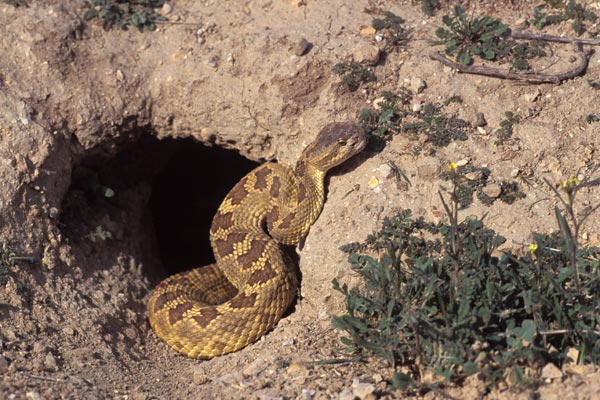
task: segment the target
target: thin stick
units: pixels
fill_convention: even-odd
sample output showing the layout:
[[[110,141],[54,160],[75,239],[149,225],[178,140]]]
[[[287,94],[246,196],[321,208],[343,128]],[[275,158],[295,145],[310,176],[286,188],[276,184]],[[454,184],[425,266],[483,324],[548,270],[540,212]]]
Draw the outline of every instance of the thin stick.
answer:
[[[520,71],[509,68],[508,70],[493,67],[483,66],[469,66],[452,61],[439,52],[434,52],[430,54],[431,58],[460,72],[465,73],[508,79],[526,81],[534,83],[559,83],[565,80],[573,78],[582,74],[587,68],[591,52],[585,53],[582,47],[583,44],[595,46],[600,44],[600,40],[596,40],[572,38],[567,38],[550,35],[519,32],[513,32],[508,36],[515,39],[534,40],[562,43],[570,43],[574,45],[580,60],[578,65],[574,68],[563,73],[549,74],[532,71]]]
[[[536,34],[521,32],[513,32],[509,35],[513,38],[517,39],[534,40],[538,40],[551,42],[566,43],[570,43],[577,44],[577,43],[589,45],[600,45],[600,40],[583,39],[575,38],[569,38],[551,35],[541,34]]]
[[[53,382],[64,383],[70,383],[71,381],[64,379],[55,378],[51,377],[47,377],[38,375],[36,375],[23,371],[19,371],[21,374],[29,378],[36,379]]]
[[[584,53],[580,43],[574,43],[580,59],[578,66],[563,73],[551,74],[537,72],[521,71],[515,70],[511,68],[503,70],[499,68],[484,66],[469,66],[452,61],[445,57],[439,52],[434,52],[430,54],[431,58],[460,72],[499,78],[526,81],[534,83],[559,83],[565,80],[573,78],[583,73],[587,68],[589,59],[588,54]]]

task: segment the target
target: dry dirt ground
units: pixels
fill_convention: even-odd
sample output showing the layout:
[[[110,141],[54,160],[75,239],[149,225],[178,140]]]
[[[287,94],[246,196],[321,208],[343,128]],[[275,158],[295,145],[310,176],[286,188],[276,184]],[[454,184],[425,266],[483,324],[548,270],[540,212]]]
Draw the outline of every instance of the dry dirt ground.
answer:
[[[511,205],[497,202],[490,208],[477,202],[462,214],[487,215],[488,225],[509,239],[506,246],[516,249],[529,243],[531,231],[550,232],[556,228],[552,209],[558,202],[541,179],[556,181],[575,175],[597,177],[600,123],[585,123],[585,116],[598,111],[600,92],[587,82],[600,80],[600,57],[593,53],[586,75],[557,84],[534,85],[458,73],[429,59],[431,40],[445,10],[430,18],[408,1],[171,0],[168,24],[149,34],[132,29],[104,32],[98,23],[82,21],[82,1],[32,1],[29,8],[0,4],[0,237],[4,257],[11,251],[31,259],[0,263],[0,399],[184,399],[251,398],[261,399],[392,398],[398,396],[383,379],[390,372],[378,363],[330,365],[317,363],[337,357],[338,334],[330,325],[331,316],[343,312],[343,298],[332,290],[331,280],[355,281],[339,245],[362,240],[380,225],[383,217],[405,207],[429,219],[444,218],[437,192],[445,187],[439,175],[449,163],[466,158],[474,166],[488,166],[492,181],[518,180],[527,196]],[[242,351],[207,361],[191,360],[178,355],[153,335],[145,317],[145,300],[151,288],[169,273],[207,263],[208,225],[212,214],[229,188],[257,162],[272,160],[291,164],[324,123],[353,119],[384,91],[418,86],[421,79],[427,84],[414,100],[440,104],[450,96],[461,96],[463,103],[451,103],[444,111],[471,122],[482,112],[488,124],[482,130],[469,129],[468,138],[440,149],[426,143],[417,155],[414,142],[397,134],[381,152],[366,151],[331,174],[327,204],[298,254],[302,277],[301,298],[272,332]],[[486,384],[475,377],[462,384],[426,394],[424,398],[436,398],[581,399],[600,398],[600,374],[592,365],[550,381],[534,392],[514,393],[502,386],[487,393]],[[336,63],[371,58],[385,44],[367,29],[380,11],[390,11],[404,18],[413,38],[404,49],[393,50],[372,67],[378,80],[349,93],[331,70]],[[485,1],[465,4],[472,11],[494,15],[510,25],[522,24],[538,1]],[[554,46],[554,54],[535,65],[552,72],[572,68],[576,61],[569,46]],[[521,118],[510,141],[494,147],[494,133],[507,110]],[[600,242],[600,215],[594,215],[584,229],[583,240],[592,244]],[[393,161],[411,181],[409,187],[386,175],[386,162]],[[600,203],[598,186],[583,190],[579,207]],[[567,23],[548,30],[552,35],[574,35]],[[115,192],[110,199],[99,194],[106,186]],[[586,1],[588,6],[600,14],[600,2]],[[301,55],[302,38],[311,44]]]

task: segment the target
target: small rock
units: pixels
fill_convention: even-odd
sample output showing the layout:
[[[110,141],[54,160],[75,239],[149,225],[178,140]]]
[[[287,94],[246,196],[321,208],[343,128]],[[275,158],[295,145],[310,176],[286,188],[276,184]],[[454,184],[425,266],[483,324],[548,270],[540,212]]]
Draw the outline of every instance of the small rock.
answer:
[[[460,167],[467,165],[470,161],[467,157],[456,162],[456,165]]]
[[[257,376],[267,368],[267,365],[266,360],[262,359],[257,359],[245,367],[242,371],[242,374],[247,377],[255,377]]]
[[[355,395],[348,389],[347,388],[342,390],[339,395],[339,400],[353,400],[355,399]]]
[[[582,375],[590,373],[590,365],[565,364],[563,367],[565,373],[572,375]]]
[[[122,81],[124,80],[124,76],[123,72],[119,69],[117,69],[116,74],[115,72],[116,78],[118,81]]]
[[[354,61],[363,64],[370,65],[374,65],[378,63],[380,58],[380,52],[379,48],[371,44],[367,43],[360,43],[354,51],[353,56]]]
[[[48,352],[44,360],[44,365],[45,369],[50,371],[54,371],[57,369],[58,365],[57,361],[54,355],[50,352]]]
[[[373,379],[376,384],[377,384],[383,381],[383,376],[381,374],[377,373],[373,375]]]
[[[313,399],[316,393],[315,391],[311,389],[303,388],[302,391],[302,399],[306,400],[310,400]]]
[[[482,190],[485,195],[491,198],[496,198],[500,196],[502,192],[502,189],[500,185],[496,184],[490,184],[486,186],[485,186]]]
[[[565,362],[571,364],[576,364],[579,358],[579,350],[573,347],[569,347],[566,354],[566,358]]]
[[[484,174],[480,171],[473,171],[475,172],[470,172],[465,174],[465,178],[466,178],[471,181],[476,181],[482,179],[483,175]]]
[[[161,13],[164,15],[165,15],[169,14],[172,10],[172,8],[170,4],[168,3],[164,3],[161,9]]]
[[[202,385],[208,382],[209,380],[207,375],[204,370],[204,369],[199,366],[195,366],[193,367],[192,368],[192,382],[197,385]]]
[[[34,391],[31,391],[26,393],[26,398],[32,400],[43,400],[43,398],[39,393]]]
[[[475,116],[475,118],[473,122],[474,126],[478,127],[482,127],[487,125],[487,122],[483,113],[481,112],[477,112]]]
[[[414,77],[410,79],[409,87],[413,92],[418,94],[422,92],[427,86],[426,82],[422,79],[417,77]]]
[[[376,30],[374,27],[370,26],[360,30],[360,35],[365,36],[371,36],[376,34]]]
[[[302,373],[306,372],[306,367],[298,363],[293,363],[288,366],[287,371],[289,374],[298,375]]]
[[[293,48],[293,51],[295,55],[300,56],[305,55],[310,49],[311,45],[305,38],[301,38],[295,45]]]
[[[8,367],[8,362],[4,356],[0,354],[0,375],[2,375],[7,371]]]
[[[381,108],[380,104],[386,100],[385,97],[380,97],[373,100],[373,106],[376,110],[380,110]]]
[[[543,368],[541,372],[541,378],[544,379],[557,379],[562,378],[563,374],[553,363],[547,363]]]
[[[510,174],[512,178],[517,178],[519,175],[521,171],[520,168],[516,168],[512,170]]]
[[[414,98],[411,102],[412,111],[416,113],[421,111],[423,103],[422,100]]]
[[[384,163],[378,167],[378,170],[381,176],[386,179],[393,177],[395,174],[393,169],[388,163]]]
[[[362,400],[367,398],[371,394],[375,391],[375,387],[373,384],[362,382],[357,378],[354,378],[352,385],[352,391],[355,396]]]
[[[372,176],[369,180],[368,184],[369,188],[374,189],[378,188],[379,184],[379,180],[374,176]]]
[[[541,92],[538,88],[536,91],[532,93],[528,93],[524,95],[525,100],[529,101],[530,102],[534,102],[541,96]]]

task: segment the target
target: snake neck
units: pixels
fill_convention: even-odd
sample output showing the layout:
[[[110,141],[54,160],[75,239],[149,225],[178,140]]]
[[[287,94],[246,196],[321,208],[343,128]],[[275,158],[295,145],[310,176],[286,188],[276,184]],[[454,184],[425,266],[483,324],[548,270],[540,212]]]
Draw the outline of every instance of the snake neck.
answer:
[[[307,222],[310,226],[317,219],[323,207],[325,199],[325,178],[326,172],[318,168],[304,159],[300,159],[296,165],[294,172],[297,178],[298,184],[298,196],[302,198],[302,192],[305,192],[305,200],[298,202],[299,213],[307,215]],[[304,210],[301,208],[307,208]]]

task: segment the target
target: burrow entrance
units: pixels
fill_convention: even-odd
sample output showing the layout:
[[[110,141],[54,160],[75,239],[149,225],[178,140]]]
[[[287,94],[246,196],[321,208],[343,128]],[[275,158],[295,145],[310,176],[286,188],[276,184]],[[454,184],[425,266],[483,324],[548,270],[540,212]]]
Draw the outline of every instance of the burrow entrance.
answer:
[[[61,230],[76,248],[87,258],[101,257],[104,263],[113,262],[111,255],[128,252],[150,267],[149,277],[154,283],[167,275],[207,264],[214,261],[208,235],[211,222],[218,207],[228,192],[241,178],[258,165],[233,151],[215,147],[208,147],[191,139],[158,139],[145,133],[138,141],[129,144],[111,157],[104,155],[91,155],[83,159],[73,168],[71,185],[63,201],[60,222]],[[155,262],[159,257],[163,268]]]

